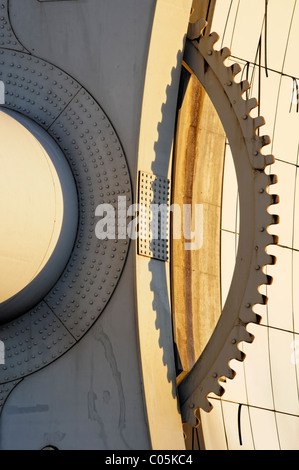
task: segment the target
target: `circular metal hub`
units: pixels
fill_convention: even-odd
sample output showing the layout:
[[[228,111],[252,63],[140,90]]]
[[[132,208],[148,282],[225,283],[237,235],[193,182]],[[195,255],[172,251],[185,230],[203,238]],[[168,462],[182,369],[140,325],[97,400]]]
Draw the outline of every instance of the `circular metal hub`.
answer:
[[[0,291],[0,325],[17,317],[36,305],[51,289],[60,276],[71,253],[77,232],[78,214],[77,191],[70,167],[59,147],[47,133],[32,121],[17,113],[0,112],[0,132],[1,146],[0,155],[2,171],[1,176],[2,197],[0,203],[1,219],[0,238],[1,242],[0,257],[1,284]]]

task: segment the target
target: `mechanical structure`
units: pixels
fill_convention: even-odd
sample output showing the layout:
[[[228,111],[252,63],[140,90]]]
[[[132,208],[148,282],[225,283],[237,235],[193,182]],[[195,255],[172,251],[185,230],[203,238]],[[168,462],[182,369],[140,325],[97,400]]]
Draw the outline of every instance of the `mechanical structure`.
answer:
[[[22,277],[22,263],[16,264],[16,270],[24,285],[0,304],[0,339],[4,347],[4,360],[0,367],[0,449],[53,449],[184,449],[190,445],[186,436],[191,429],[200,428],[200,413],[213,412],[208,394],[223,395],[222,381],[236,377],[229,361],[246,359],[239,344],[255,340],[246,326],[262,321],[254,307],[267,301],[259,287],[271,284],[273,278],[265,273],[266,266],[275,265],[275,257],[267,253],[267,246],[278,244],[278,238],[268,232],[269,226],[278,224],[278,217],[269,213],[269,207],[279,202],[278,196],[269,193],[269,187],[278,181],[264,170],[274,163],[274,156],[262,153],[271,140],[259,134],[265,119],[251,116],[258,105],[257,99],[247,99],[250,82],[236,80],[241,67],[224,65],[230,57],[229,48],[215,49],[219,36],[209,30],[216,2],[176,0],[171,8],[166,0],[148,1],[135,9],[131,0],[108,6],[101,1],[73,2],[23,0],[20,15],[20,0],[1,1],[0,79],[5,86],[5,103],[1,107],[0,125],[14,128],[17,135],[38,147],[36,161],[47,161],[47,170],[36,162],[36,177],[57,181],[48,200],[53,201],[53,231],[46,222],[39,238],[46,240],[40,269]],[[210,326],[191,333],[207,340],[198,348],[191,338],[187,318],[204,323],[182,293],[182,275],[187,285],[191,279],[188,258],[194,263],[196,254],[183,254],[184,262],[177,262],[171,217],[166,239],[133,238],[118,224],[114,236],[103,239],[96,238],[97,210],[98,205],[110,205],[118,218],[120,196],[125,199],[126,226],[136,212],[126,212],[132,204],[143,203],[146,207],[145,220],[139,220],[140,235],[150,227],[151,204],[184,204],[190,178],[194,187],[208,181],[207,193],[218,197],[222,190],[222,177],[211,168],[195,179],[196,173],[186,172],[187,178],[180,180],[182,164],[188,164],[179,150],[192,129],[182,115],[190,97],[187,85],[194,80],[201,110],[208,104],[217,134],[214,140],[219,149],[226,138],[230,144],[237,176],[240,202],[240,236],[235,269],[226,303],[222,311],[212,312],[212,297],[206,283],[200,287],[206,292],[198,299],[191,293],[191,302],[201,302],[215,317]],[[205,169],[218,154],[206,144],[206,154],[199,158],[194,150],[194,165]],[[218,238],[211,235],[211,245],[203,247],[201,255],[207,259],[219,249]],[[213,217],[215,231],[220,232],[221,209]],[[5,232],[1,235],[7,251],[13,252]],[[195,110],[202,126],[208,115]],[[110,44],[97,44],[111,32]],[[63,26],[57,15],[66,20],[69,30]],[[19,165],[13,153],[11,167]],[[124,47],[129,47],[130,53],[122,57]],[[8,153],[0,152],[2,162]],[[0,130],[4,142],[6,132]],[[194,194],[189,202],[196,203]],[[37,27],[31,31],[32,21]]]

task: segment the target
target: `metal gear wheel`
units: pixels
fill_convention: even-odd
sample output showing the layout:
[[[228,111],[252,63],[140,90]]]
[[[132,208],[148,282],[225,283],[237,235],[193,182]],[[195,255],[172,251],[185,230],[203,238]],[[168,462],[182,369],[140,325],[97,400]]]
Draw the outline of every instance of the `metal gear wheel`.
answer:
[[[276,264],[276,258],[266,253],[267,246],[279,243],[277,237],[268,233],[267,227],[279,223],[279,217],[268,213],[268,207],[279,202],[278,196],[269,194],[267,188],[277,182],[277,176],[265,174],[266,167],[274,163],[274,156],[262,154],[262,149],[271,142],[269,136],[259,136],[259,128],[266,123],[263,117],[252,118],[250,112],[258,106],[257,99],[244,99],[243,94],[251,87],[248,81],[236,82],[235,77],[242,70],[238,64],[228,67],[223,63],[232,54],[228,48],[224,48],[219,51],[213,47],[220,37],[215,33],[203,35],[207,24],[205,20],[198,20],[196,31],[200,31],[199,37],[190,36],[186,43],[184,60],[191,72],[195,74],[211,99],[221,120],[231,147],[238,181],[240,204],[240,239],[234,274],[227,300],[217,325],[204,351],[192,369],[179,386],[179,395],[183,422],[198,426],[197,409],[208,412],[213,408],[207,397],[211,392],[221,397],[225,391],[218,381],[223,378],[232,379],[237,375],[228,363],[232,360],[244,361],[246,355],[237,347],[243,342],[252,343],[255,337],[247,331],[247,325],[251,323],[259,324],[262,318],[254,312],[253,307],[258,304],[266,305],[268,299],[259,292],[259,286],[272,284],[272,278],[264,273],[265,266]]]

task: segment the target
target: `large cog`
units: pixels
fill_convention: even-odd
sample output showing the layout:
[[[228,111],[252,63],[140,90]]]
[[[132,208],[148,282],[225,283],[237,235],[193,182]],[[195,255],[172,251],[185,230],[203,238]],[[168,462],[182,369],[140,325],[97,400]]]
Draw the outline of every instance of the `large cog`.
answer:
[[[232,151],[238,182],[240,202],[240,240],[234,275],[228,297],[218,323],[204,351],[192,369],[179,386],[179,394],[183,421],[193,426],[198,426],[197,410],[211,411],[212,406],[208,399],[210,392],[222,397],[224,390],[218,381],[222,378],[233,379],[236,374],[229,364],[231,360],[245,361],[245,354],[237,347],[243,342],[252,343],[255,337],[247,331],[247,325],[251,323],[259,324],[262,318],[254,312],[253,307],[258,304],[265,305],[268,298],[259,292],[260,286],[272,284],[272,278],[263,272],[265,267],[276,263],[276,258],[266,253],[267,247],[278,243],[278,237],[269,234],[267,228],[280,222],[278,216],[269,214],[268,207],[279,202],[278,196],[269,194],[268,188],[277,182],[277,176],[265,174],[265,169],[275,161],[272,155],[265,156],[261,150],[271,142],[269,136],[259,136],[259,130],[265,123],[264,117],[253,118],[249,113],[259,105],[256,99],[244,99],[243,95],[250,87],[249,81],[236,82],[235,77],[242,69],[237,63],[228,68],[223,62],[232,55],[228,47],[218,51],[213,47],[219,39],[218,34],[203,35],[207,24],[203,19],[198,22],[196,31],[200,31],[200,36],[195,38],[189,34],[186,44],[184,61],[191,73],[195,74],[212,101],[225,129]]]

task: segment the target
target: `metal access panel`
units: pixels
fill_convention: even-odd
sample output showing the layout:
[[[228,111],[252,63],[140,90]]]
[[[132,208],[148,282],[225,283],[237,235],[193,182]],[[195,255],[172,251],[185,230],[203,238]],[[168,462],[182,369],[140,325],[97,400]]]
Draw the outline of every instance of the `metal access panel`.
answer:
[[[167,178],[144,172],[139,172],[139,226],[138,249],[138,254],[162,261],[167,261],[169,256],[169,204],[170,182]]]

